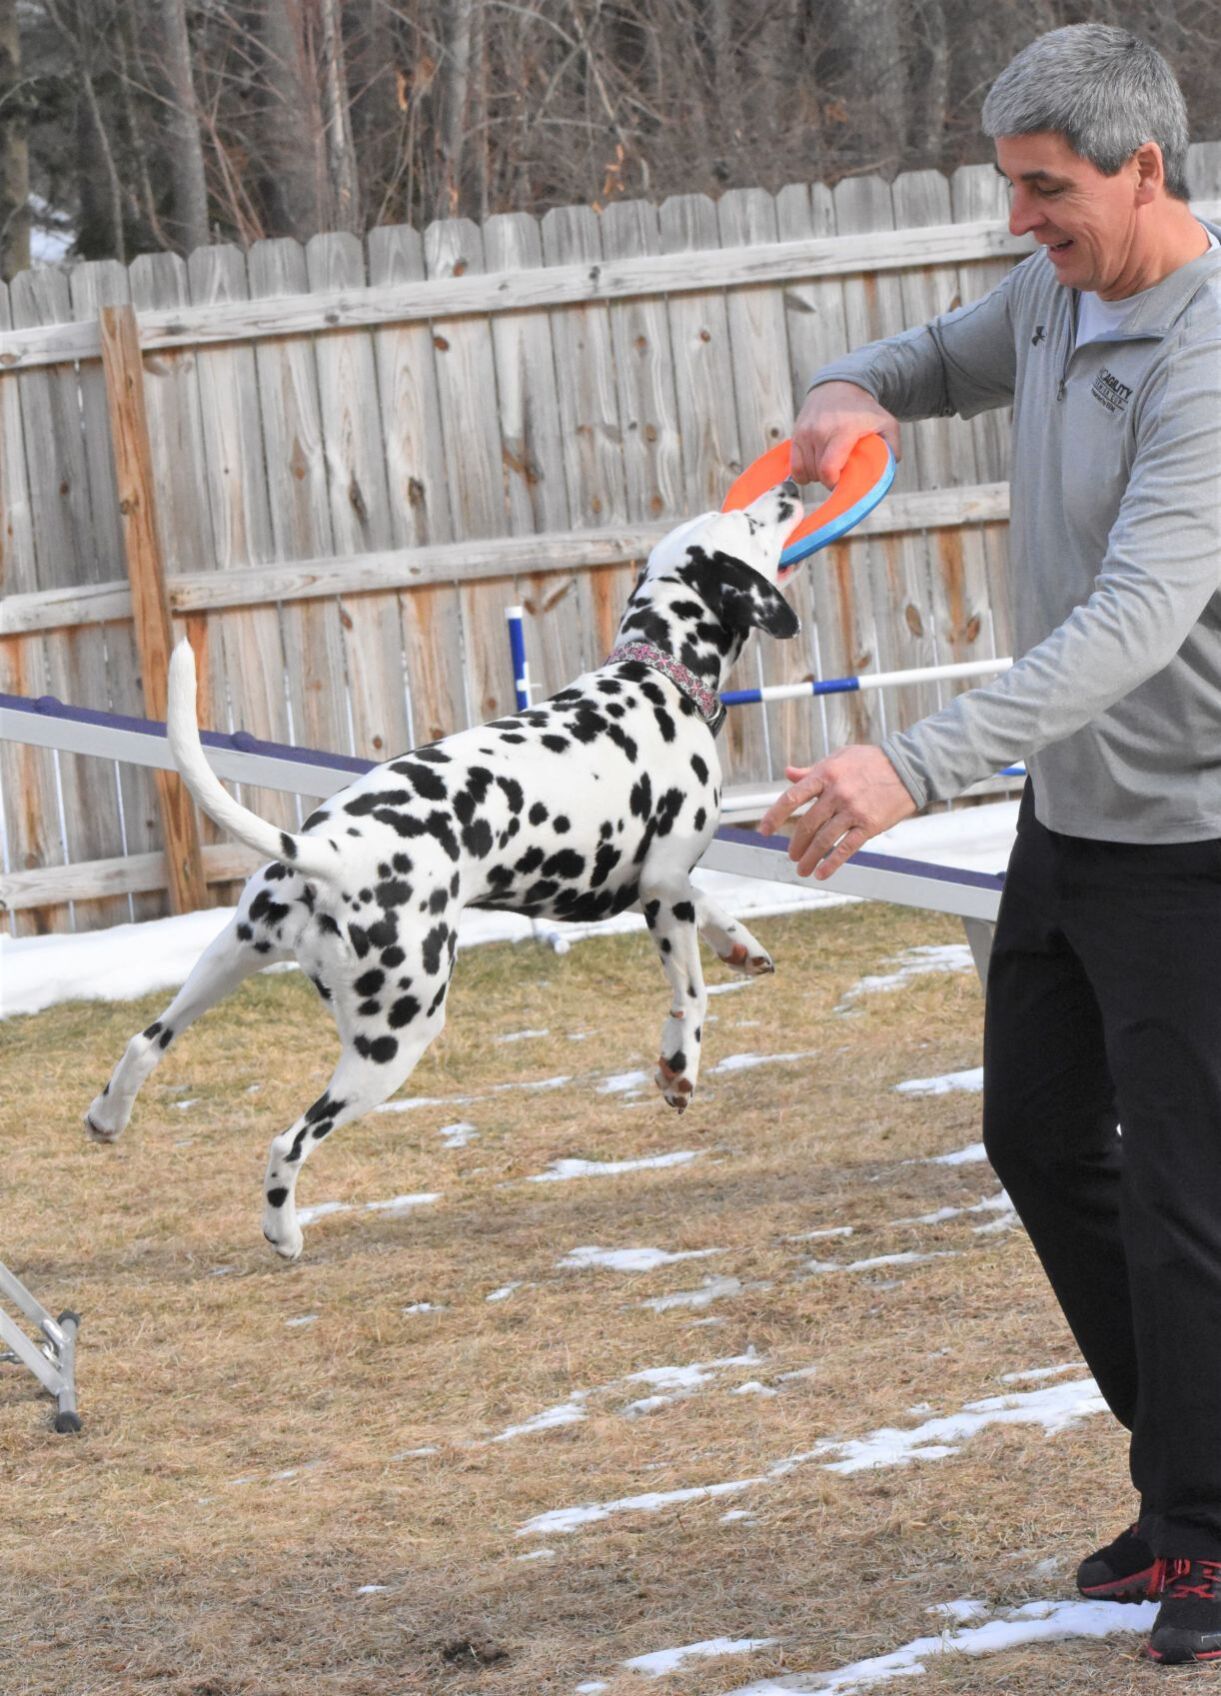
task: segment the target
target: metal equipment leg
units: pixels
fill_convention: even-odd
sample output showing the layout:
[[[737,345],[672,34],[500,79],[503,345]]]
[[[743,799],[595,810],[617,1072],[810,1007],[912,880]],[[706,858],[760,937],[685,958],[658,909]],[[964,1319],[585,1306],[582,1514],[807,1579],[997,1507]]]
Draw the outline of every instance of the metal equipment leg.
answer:
[[[986,987],[988,969],[995,930],[995,924],[978,918],[964,917],[963,922],[968,942],[982,987]]]
[[[82,1428],[77,1410],[75,1380],[75,1351],[79,1317],[74,1311],[66,1310],[55,1320],[5,1265],[0,1261],[0,1297],[12,1302],[42,1335],[43,1343],[39,1348],[16,1323],[4,1306],[0,1304],[0,1340],[7,1351],[0,1358],[24,1364],[57,1401],[55,1430],[62,1433],[77,1432]]]

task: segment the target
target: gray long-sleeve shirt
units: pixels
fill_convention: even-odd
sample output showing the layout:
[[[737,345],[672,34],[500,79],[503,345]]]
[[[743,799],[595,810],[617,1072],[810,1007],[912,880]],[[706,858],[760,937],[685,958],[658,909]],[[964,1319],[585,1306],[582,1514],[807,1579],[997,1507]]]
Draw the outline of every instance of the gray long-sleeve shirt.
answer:
[[[841,379],[859,384],[900,419],[973,414],[1014,402],[1010,540],[1015,665],[882,745],[917,804],[946,797],[1018,758],[1029,762],[1039,820],[1058,833],[1143,844],[1221,837],[1221,251],[1211,249],[1141,295],[1118,335],[1075,347],[1076,293],[1059,284],[1043,251],[1022,262],[989,295],[922,328],[865,347],[817,373],[815,384]]]

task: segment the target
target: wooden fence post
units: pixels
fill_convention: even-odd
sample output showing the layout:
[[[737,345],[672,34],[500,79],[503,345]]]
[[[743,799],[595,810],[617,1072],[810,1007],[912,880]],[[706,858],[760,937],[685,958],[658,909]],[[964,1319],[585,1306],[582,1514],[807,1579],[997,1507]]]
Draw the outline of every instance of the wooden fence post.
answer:
[[[166,719],[166,684],[172,641],[172,628],[156,522],[154,487],[137,317],[130,304],[100,308],[101,350],[106,383],[117,486],[137,648],[140,658],[146,711],[152,719]],[[159,771],[156,777],[164,835],[171,910],[176,913],[194,911],[208,903],[197,815],[179,776]]]

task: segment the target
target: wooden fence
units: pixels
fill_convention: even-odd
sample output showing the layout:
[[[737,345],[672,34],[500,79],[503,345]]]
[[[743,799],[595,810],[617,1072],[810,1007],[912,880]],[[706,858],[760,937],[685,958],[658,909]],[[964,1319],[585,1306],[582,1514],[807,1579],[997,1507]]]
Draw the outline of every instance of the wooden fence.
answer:
[[[159,715],[165,638],[185,631],[198,654],[207,724],[374,759],[506,710],[514,700],[503,608],[525,602],[532,674],[548,693],[609,650],[636,563],[674,521],[716,505],[741,465],[788,433],[811,372],[846,349],[983,294],[1030,245],[1008,237],[1004,183],[984,166],[782,189],[584,208],[372,231],[364,244],[346,234],[234,247],[22,273],[0,295],[0,690],[116,712]],[[733,686],[966,660],[1008,651],[1005,569],[1008,417],[910,425],[896,489],[854,536],[803,567],[792,591],[804,624],[798,640],[752,647]],[[147,770],[1,743],[5,853],[3,901],[16,932],[92,927],[164,913],[187,856],[210,900],[229,900],[251,857],[201,825],[202,856]],[[728,782],[759,782],[844,740],[869,738],[931,710],[951,686],[926,684],[872,696],[839,696],[736,710],[723,739]],[[1221,143],[1192,149],[1193,194],[1212,213],[1221,194]],[[298,822],[290,797],[254,790],[243,798],[275,823]]]

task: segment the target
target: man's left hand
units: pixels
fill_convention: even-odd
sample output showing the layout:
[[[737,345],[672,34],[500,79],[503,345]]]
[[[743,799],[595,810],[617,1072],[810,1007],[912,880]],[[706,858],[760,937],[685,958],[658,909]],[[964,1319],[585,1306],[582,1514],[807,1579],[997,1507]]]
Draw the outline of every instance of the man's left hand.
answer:
[[[799,875],[827,879],[869,839],[918,811],[915,802],[882,750],[866,744],[847,747],[807,768],[785,768],[792,785],[768,810],[759,826],[762,835],[772,835],[799,806],[813,803],[796,824],[788,849],[789,858],[797,863]]]

